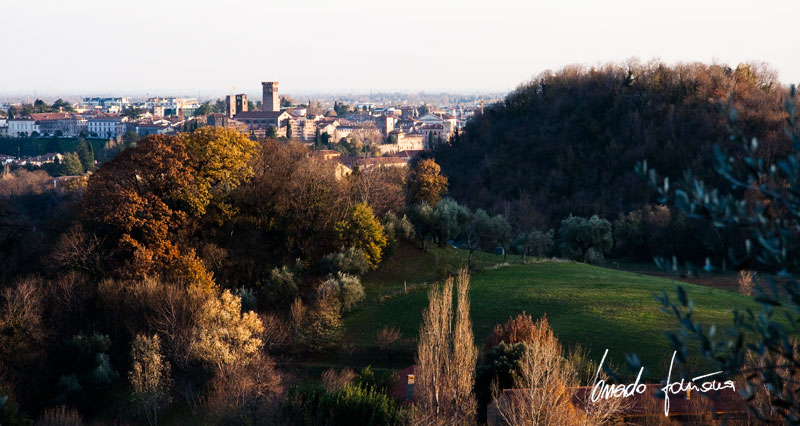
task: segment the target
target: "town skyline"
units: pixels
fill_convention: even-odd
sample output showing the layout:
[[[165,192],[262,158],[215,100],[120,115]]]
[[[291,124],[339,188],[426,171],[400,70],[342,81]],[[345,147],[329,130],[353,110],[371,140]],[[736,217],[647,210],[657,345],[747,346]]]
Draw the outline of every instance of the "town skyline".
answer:
[[[26,19],[6,19],[3,23],[10,34],[27,33],[27,43],[9,43],[4,47],[3,64],[0,68],[0,97],[18,96],[163,95],[217,97],[230,93],[258,93],[253,81],[280,80],[291,94],[398,92],[455,93],[508,92],[543,71],[575,64],[589,66],[638,58],[643,62],[658,60],[671,64],[682,62],[716,62],[731,65],[752,61],[769,63],[783,84],[800,82],[800,59],[784,53],[796,38],[786,17],[797,15],[800,4],[779,0],[762,3],[759,8],[733,7],[730,3],[675,1],[668,7],[625,1],[597,4],[576,1],[557,4],[508,1],[495,2],[490,9],[477,2],[422,2],[414,0],[400,5],[381,5],[352,0],[330,3],[312,1],[302,4],[264,4],[244,1],[221,8],[181,0],[165,4],[145,0],[121,13],[112,6],[93,0],[80,0],[71,4],[14,2],[4,7],[5,16],[35,16],[37,30],[31,32]],[[52,42],[66,37],[69,48],[56,48]],[[601,20],[594,19],[611,9],[618,10]],[[44,52],[35,46],[49,46]]]

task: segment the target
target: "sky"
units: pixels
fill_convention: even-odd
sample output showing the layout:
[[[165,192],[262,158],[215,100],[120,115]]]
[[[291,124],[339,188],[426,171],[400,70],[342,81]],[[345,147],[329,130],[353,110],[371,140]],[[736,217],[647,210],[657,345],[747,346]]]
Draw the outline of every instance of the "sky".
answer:
[[[800,83],[799,33],[797,23],[800,1],[618,0],[589,1],[427,0],[382,1],[332,0],[135,0],[123,2],[108,0],[0,0],[0,29],[6,41],[0,45],[0,96],[109,95],[166,95],[219,96],[230,93],[260,94],[260,81],[279,81],[281,93],[451,92],[456,93],[501,92],[511,90],[546,70],[573,64],[595,65],[607,62],[621,62],[633,57],[645,62],[656,58],[668,63],[697,61],[736,64],[755,60],[770,63],[784,83]]]

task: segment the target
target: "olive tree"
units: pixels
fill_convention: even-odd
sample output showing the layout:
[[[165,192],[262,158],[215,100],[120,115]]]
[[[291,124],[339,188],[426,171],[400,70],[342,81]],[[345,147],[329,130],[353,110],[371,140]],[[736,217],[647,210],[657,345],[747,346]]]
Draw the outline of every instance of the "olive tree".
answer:
[[[782,159],[771,162],[759,148],[759,140],[746,138],[736,131],[738,111],[729,105],[727,112],[732,142],[740,141],[744,155],[737,158],[716,145],[714,151],[714,169],[726,184],[722,188],[714,187],[687,172],[677,188],[671,185],[668,178],[662,178],[643,161],[636,169],[659,193],[663,202],[672,204],[691,218],[710,220],[716,228],[738,228],[746,237],[740,246],[730,248],[727,261],[737,267],[745,262],[763,272],[761,286],[754,290],[754,300],[761,305],[760,310],[734,311],[733,326],[719,332],[714,326],[699,324],[694,317],[695,307],[682,287],[677,287],[677,300],[672,299],[664,291],[658,298],[663,305],[663,310],[680,320],[681,330],[669,336],[677,352],[677,360],[684,364],[688,357],[688,340],[697,342],[702,355],[713,361],[724,374],[745,377],[747,385],[743,392],[752,413],[758,421],[785,424],[800,424],[800,354],[796,340],[800,326],[800,283],[797,278],[800,268],[800,239],[797,232],[800,218],[800,133],[798,122],[796,90],[793,85],[785,104],[788,117],[786,131],[791,147]],[[677,268],[677,258],[656,260],[664,268]],[[714,262],[707,258],[705,270],[714,270]],[[687,269],[697,273],[697,268],[687,262]]]

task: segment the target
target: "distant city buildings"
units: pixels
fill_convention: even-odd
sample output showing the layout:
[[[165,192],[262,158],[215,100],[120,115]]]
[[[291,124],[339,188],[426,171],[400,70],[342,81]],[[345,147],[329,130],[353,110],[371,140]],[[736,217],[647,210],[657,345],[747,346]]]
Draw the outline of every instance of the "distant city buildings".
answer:
[[[248,99],[246,94],[238,94],[234,96],[228,94],[225,99],[225,113],[229,118],[233,118],[237,114],[248,111]]]
[[[262,97],[261,107],[253,111],[246,93],[226,95],[222,101],[207,103],[200,114],[196,114],[201,105],[196,98],[168,97],[151,97],[144,100],[135,100],[125,97],[100,97],[84,98],[66,111],[18,114],[0,119],[0,137],[29,137],[33,136],[82,137],[113,139],[132,131],[140,136],[173,134],[206,126],[230,128],[241,132],[256,140],[262,140],[270,137],[287,138],[319,147],[322,143],[333,146],[345,138],[350,145],[357,140],[364,147],[363,156],[350,157],[335,151],[315,151],[338,162],[337,177],[345,176],[356,168],[365,169],[373,167],[405,167],[412,158],[440,143],[446,143],[471,117],[484,112],[484,100],[473,98],[470,102],[436,105],[423,102],[408,103],[389,100],[379,102],[353,101],[316,100],[310,99],[306,105],[283,106],[278,81],[265,81],[261,83]],[[7,156],[0,158],[0,162],[22,165],[38,165],[61,160],[56,154],[46,154],[40,157],[18,158]],[[14,111],[22,111],[22,105],[16,105]],[[4,110],[14,105],[6,104]]]

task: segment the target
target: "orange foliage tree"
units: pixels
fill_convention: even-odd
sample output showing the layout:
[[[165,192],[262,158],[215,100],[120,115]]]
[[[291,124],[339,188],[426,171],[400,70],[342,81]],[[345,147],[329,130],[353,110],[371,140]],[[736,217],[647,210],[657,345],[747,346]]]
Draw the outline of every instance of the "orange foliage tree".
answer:
[[[410,172],[408,182],[410,199],[413,203],[422,202],[426,202],[432,206],[439,202],[443,195],[447,192],[448,186],[448,181],[447,177],[441,174],[440,166],[432,159],[423,159]]]

